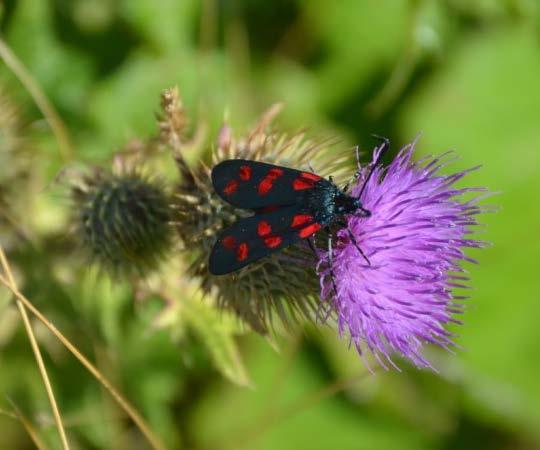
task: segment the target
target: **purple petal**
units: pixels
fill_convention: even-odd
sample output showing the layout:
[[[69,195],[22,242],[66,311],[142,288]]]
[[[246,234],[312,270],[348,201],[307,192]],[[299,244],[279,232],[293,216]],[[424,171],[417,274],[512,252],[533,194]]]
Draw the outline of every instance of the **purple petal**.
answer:
[[[484,241],[465,238],[477,224],[474,216],[489,209],[476,204],[487,195],[484,188],[454,188],[454,184],[475,168],[444,176],[439,174],[440,169],[448,164],[448,153],[437,158],[427,157],[418,162],[412,161],[414,143],[403,148],[386,170],[377,166],[362,195],[362,205],[372,213],[369,218],[350,216],[347,221],[348,226],[371,263],[370,267],[351,241],[346,230],[339,230],[334,251],[334,276],[337,292],[333,290],[327,259],[327,252],[321,251],[319,265],[321,278],[322,318],[326,320],[332,310],[337,311],[337,324],[340,335],[348,336],[362,356],[368,349],[383,367],[394,366],[391,355],[399,354],[421,367],[434,369],[421,353],[423,347],[427,342],[447,349],[454,345],[450,339],[453,335],[444,329],[448,323],[461,323],[452,316],[463,312],[460,301],[467,297],[452,294],[452,290],[466,288],[467,277],[457,274],[465,272],[459,265],[462,261],[475,262],[463,252],[464,248],[485,246]],[[365,167],[357,185],[353,187],[352,195],[358,195],[368,171]],[[461,195],[472,193],[478,196],[472,199],[460,200]],[[378,157],[374,151],[373,162]]]

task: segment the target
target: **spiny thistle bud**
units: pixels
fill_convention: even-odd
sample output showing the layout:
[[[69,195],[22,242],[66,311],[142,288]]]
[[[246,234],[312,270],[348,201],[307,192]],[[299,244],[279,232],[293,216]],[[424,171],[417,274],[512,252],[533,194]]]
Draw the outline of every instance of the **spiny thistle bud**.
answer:
[[[157,267],[171,245],[172,239],[170,204],[170,198],[161,185],[150,180],[136,171],[129,170],[118,175],[102,169],[95,169],[91,175],[83,176],[79,185],[72,188],[72,196],[75,201],[75,219],[82,245],[92,259],[108,272],[114,275],[138,276],[146,274]]]
[[[232,311],[251,326],[255,331],[266,333],[271,324],[274,312],[286,326],[292,319],[313,318],[317,307],[319,282],[314,269],[315,260],[304,242],[249,265],[238,272],[222,276],[210,275],[208,268],[208,258],[219,231],[230,225],[240,217],[246,217],[246,211],[236,209],[218,197],[212,185],[210,168],[201,163],[193,169],[188,166],[183,158],[181,145],[174,149],[182,179],[176,191],[174,202],[176,213],[177,230],[186,251],[191,251],[195,255],[189,270],[190,275],[200,278],[204,292],[216,292],[219,307]],[[311,163],[322,174],[331,172],[338,176],[346,160],[326,151],[331,143],[327,142],[317,144],[305,139],[303,133],[293,135],[267,130],[270,123],[280,110],[280,105],[275,105],[265,114],[246,137],[236,140],[229,125],[225,125],[219,134],[217,146],[212,156],[213,164],[225,159],[244,158],[308,170]]]

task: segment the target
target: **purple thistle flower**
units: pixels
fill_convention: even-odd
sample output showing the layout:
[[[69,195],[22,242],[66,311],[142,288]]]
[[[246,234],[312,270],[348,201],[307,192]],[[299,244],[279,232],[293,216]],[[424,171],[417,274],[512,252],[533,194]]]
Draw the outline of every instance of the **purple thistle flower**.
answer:
[[[360,199],[364,207],[373,213],[368,218],[349,216],[348,226],[371,263],[370,267],[351,241],[346,229],[339,231],[333,257],[333,269],[337,293],[333,291],[327,252],[321,252],[319,264],[323,307],[328,312],[336,311],[340,335],[348,335],[360,353],[369,350],[383,367],[387,368],[385,361],[397,368],[391,358],[394,353],[401,354],[420,367],[433,368],[421,352],[424,343],[432,343],[448,349],[452,344],[452,334],[444,328],[449,322],[460,323],[452,315],[461,312],[460,301],[466,297],[452,295],[452,289],[467,287],[463,284],[467,279],[459,263],[463,261],[476,262],[464,254],[465,247],[483,247],[485,242],[467,238],[476,222],[475,216],[487,209],[477,205],[480,193],[468,200],[461,199],[462,194],[486,192],[483,188],[455,189],[454,184],[475,168],[447,176],[438,174],[448,153],[436,159],[429,157],[417,162],[412,161],[414,143],[403,148],[387,169],[377,166]],[[353,187],[352,195],[358,195],[368,171],[367,167],[362,169],[358,183]],[[376,161],[380,148],[374,151],[373,161]]]

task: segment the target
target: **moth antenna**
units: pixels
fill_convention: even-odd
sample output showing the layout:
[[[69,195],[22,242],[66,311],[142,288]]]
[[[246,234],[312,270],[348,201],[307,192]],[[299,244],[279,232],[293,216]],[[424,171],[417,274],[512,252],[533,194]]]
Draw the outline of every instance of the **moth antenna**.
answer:
[[[351,180],[347,181],[347,182],[342,189],[344,193],[348,193],[350,187],[353,182],[357,181],[361,174],[361,167],[359,155],[359,145],[356,145],[355,147],[356,161],[357,165],[357,169],[354,174]]]
[[[364,258],[368,265],[369,266],[371,266],[371,263],[369,259],[359,245],[353,233],[346,222],[340,221],[336,223],[348,231],[349,238],[362,257]]]
[[[357,167],[357,173],[361,171],[360,154],[360,149],[359,145],[356,145],[355,150],[356,159]]]
[[[389,149],[390,143],[389,139],[373,134],[372,136],[382,141],[381,145],[377,151],[376,158],[375,162],[371,164],[370,170],[364,182],[358,195],[359,199],[362,195],[368,182],[373,174],[374,170],[379,164],[381,160],[384,153]]]

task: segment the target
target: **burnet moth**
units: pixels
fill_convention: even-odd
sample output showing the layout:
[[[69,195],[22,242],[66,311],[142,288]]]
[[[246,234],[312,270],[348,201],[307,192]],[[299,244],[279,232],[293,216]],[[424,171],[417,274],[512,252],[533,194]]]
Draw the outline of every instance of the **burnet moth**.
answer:
[[[252,210],[256,213],[249,217],[240,219],[220,233],[209,257],[209,271],[216,276],[236,271],[268,255],[281,250],[303,239],[308,239],[311,249],[315,250],[310,238],[321,229],[328,233],[329,263],[332,268],[332,237],[330,226],[336,224],[343,227],[348,227],[342,218],[347,215],[355,215],[368,217],[372,214],[361,205],[360,197],[373,171],[380,161],[381,156],[389,147],[388,139],[377,137],[382,140],[382,146],[377,158],[366,178],[358,196],[354,197],[347,194],[349,183],[342,189],[334,184],[331,177],[327,180],[313,173],[251,160],[237,159],[222,161],[213,168],[211,176],[214,189],[219,196],[234,207]],[[358,245],[350,230],[349,237],[369,265],[369,260]]]

